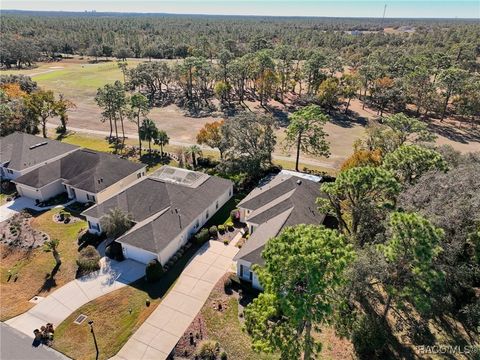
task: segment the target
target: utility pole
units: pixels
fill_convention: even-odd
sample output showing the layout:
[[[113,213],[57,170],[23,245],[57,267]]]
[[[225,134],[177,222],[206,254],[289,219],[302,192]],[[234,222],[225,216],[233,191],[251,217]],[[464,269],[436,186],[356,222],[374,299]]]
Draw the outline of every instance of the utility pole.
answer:
[[[96,350],[96,360],[98,360],[99,356],[99,351],[97,342],[93,327],[93,320],[91,320],[87,323],[90,325],[90,330],[92,334]]]
[[[387,3],[386,5],[385,3],[384,8],[381,24],[382,28],[382,32],[383,30],[384,20],[385,18],[387,6]]]

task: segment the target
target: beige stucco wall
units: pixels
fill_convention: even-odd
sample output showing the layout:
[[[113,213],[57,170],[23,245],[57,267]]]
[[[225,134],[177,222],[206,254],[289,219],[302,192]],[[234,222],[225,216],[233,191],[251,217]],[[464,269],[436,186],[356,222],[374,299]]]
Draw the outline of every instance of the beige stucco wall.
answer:
[[[146,167],[144,167],[137,171],[138,172],[133,173],[107,188],[96,194],[97,199],[97,203],[102,202],[119,192],[138,179],[138,173],[143,177],[146,173]]]

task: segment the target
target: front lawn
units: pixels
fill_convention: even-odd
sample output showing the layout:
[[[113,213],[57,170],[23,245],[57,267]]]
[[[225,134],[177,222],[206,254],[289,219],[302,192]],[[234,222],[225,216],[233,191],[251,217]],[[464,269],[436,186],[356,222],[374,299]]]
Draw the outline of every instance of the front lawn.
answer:
[[[68,224],[60,224],[53,221],[53,215],[63,210],[61,209],[53,209],[34,216],[30,224],[32,228],[46,233],[52,238],[60,239],[59,247],[62,263],[56,274],[52,277],[52,271],[55,267],[55,261],[51,253],[47,253],[41,248],[27,250],[23,249],[13,248],[7,245],[0,245],[1,258],[0,263],[0,320],[4,321],[25,312],[35,304],[28,302],[34,295],[46,296],[57,288],[74,279],[76,271],[77,247],[77,234],[86,226],[86,222],[82,220]],[[9,276],[9,269],[12,276]]]
[[[99,359],[107,359],[115,355],[154,310],[169,291],[188,262],[198,249],[199,245],[192,245],[176,263],[167,271],[158,283],[147,283],[143,278],[123,288],[98,298],[86,304],[78,309],[56,328],[53,347],[74,359],[95,359],[95,348],[89,328],[88,321],[93,320],[100,353]],[[86,314],[89,318],[80,325],[72,323],[80,314]],[[146,306],[146,299],[150,299],[150,307]]]

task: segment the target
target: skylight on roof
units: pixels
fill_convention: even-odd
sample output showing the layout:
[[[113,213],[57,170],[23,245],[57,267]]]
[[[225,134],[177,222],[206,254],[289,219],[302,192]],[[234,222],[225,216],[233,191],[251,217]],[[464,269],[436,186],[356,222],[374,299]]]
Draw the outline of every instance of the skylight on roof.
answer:
[[[196,188],[199,186],[209,178],[209,175],[199,172],[178,168],[167,166],[163,166],[158,170],[151,175],[150,174],[150,178],[158,180],[177,184],[185,186],[192,188]]]

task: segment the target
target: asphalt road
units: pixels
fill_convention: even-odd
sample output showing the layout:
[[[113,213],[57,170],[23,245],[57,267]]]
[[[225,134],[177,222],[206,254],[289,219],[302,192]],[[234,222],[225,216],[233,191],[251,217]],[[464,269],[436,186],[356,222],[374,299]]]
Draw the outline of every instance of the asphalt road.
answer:
[[[41,345],[37,347],[32,346],[33,340],[33,335],[30,337],[22,333],[3,323],[0,323],[0,360],[67,360],[69,358],[58,352],[46,346]]]

